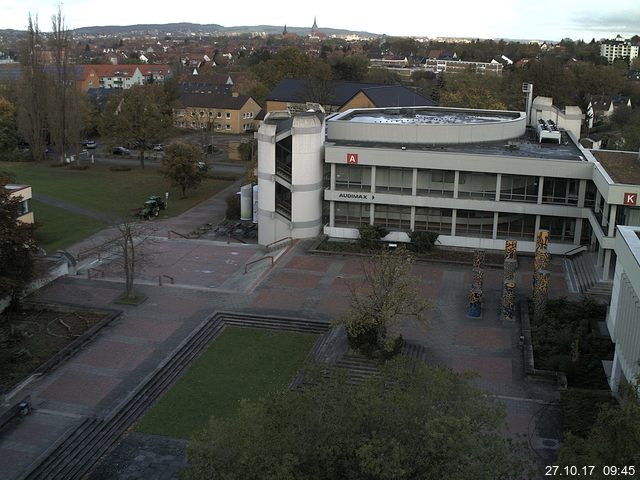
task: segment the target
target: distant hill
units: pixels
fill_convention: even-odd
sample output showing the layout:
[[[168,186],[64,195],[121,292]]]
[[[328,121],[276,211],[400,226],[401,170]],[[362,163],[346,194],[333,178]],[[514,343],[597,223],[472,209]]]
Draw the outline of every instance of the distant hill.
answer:
[[[245,34],[257,33],[276,34],[282,33],[284,26],[263,25],[249,26],[238,26],[226,27],[217,24],[172,23],[168,24],[142,24],[123,26],[93,26],[74,29],[73,32],[81,35],[102,36],[150,35],[157,36],[169,35],[176,36]],[[328,35],[347,35],[352,34],[364,37],[372,37],[380,35],[368,32],[329,28],[320,28],[320,31]],[[289,32],[301,35],[308,35],[311,27],[302,27],[286,26]]]

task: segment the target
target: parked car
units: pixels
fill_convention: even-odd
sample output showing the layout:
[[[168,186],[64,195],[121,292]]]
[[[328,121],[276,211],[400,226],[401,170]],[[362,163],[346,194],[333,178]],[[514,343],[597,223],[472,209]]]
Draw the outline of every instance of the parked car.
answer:
[[[128,149],[124,147],[120,146],[113,148],[113,154],[116,155],[130,155],[131,153],[132,152]]]
[[[97,148],[97,143],[93,140],[85,140],[82,142],[82,146],[87,149],[93,149]]]
[[[164,149],[164,145],[162,144],[154,144],[152,147],[153,150],[156,151],[163,151]]]

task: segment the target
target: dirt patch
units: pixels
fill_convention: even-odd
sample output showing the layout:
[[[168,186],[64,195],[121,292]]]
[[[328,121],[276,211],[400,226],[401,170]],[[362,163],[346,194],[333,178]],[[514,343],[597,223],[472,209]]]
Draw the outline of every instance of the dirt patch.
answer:
[[[23,379],[36,370],[69,345],[106,318],[109,314],[93,311],[58,311],[51,309],[27,309],[17,312],[5,312],[0,315],[0,390],[9,391]]]

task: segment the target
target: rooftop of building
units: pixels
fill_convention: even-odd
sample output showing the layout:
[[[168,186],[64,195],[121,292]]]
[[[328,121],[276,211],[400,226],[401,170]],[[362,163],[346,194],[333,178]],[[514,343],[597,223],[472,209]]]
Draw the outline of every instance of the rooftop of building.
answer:
[[[355,110],[350,113],[334,118],[337,120],[366,123],[407,124],[434,124],[438,125],[471,124],[487,123],[512,120],[521,117],[519,112],[488,111],[434,108],[389,108],[382,110]]]
[[[614,182],[622,184],[640,184],[640,160],[637,152],[628,152],[605,150],[592,150],[591,152],[598,161],[605,169]]]
[[[338,140],[329,139],[328,143],[340,146],[352,146],[366,148],[403,148],[407,150],[418,150],[426,152],[443,152],[514,157],[556,160],[587,161],[582,152],[573,142],[563,130],[560,144],[553,142],[539,142],[534,129],[527,128],[524,135],[512,139],[507,142],[487,142],[444,144],[423,143],[417,144],[406,143],[401,146],[397,143],[381,142],[373,141],[369,142]]]

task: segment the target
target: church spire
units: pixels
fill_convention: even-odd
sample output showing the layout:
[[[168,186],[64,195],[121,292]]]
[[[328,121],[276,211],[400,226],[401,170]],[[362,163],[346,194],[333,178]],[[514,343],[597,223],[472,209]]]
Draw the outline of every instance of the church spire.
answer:
[[[283,36],[287,35],[288,31],[287,33],[287,27],[285,23],[284,28],[282,34]]]
[[[318,28],[316,20],[316,16],[314,16],[314,20],[312,28],[313,31],[317,30]]]

